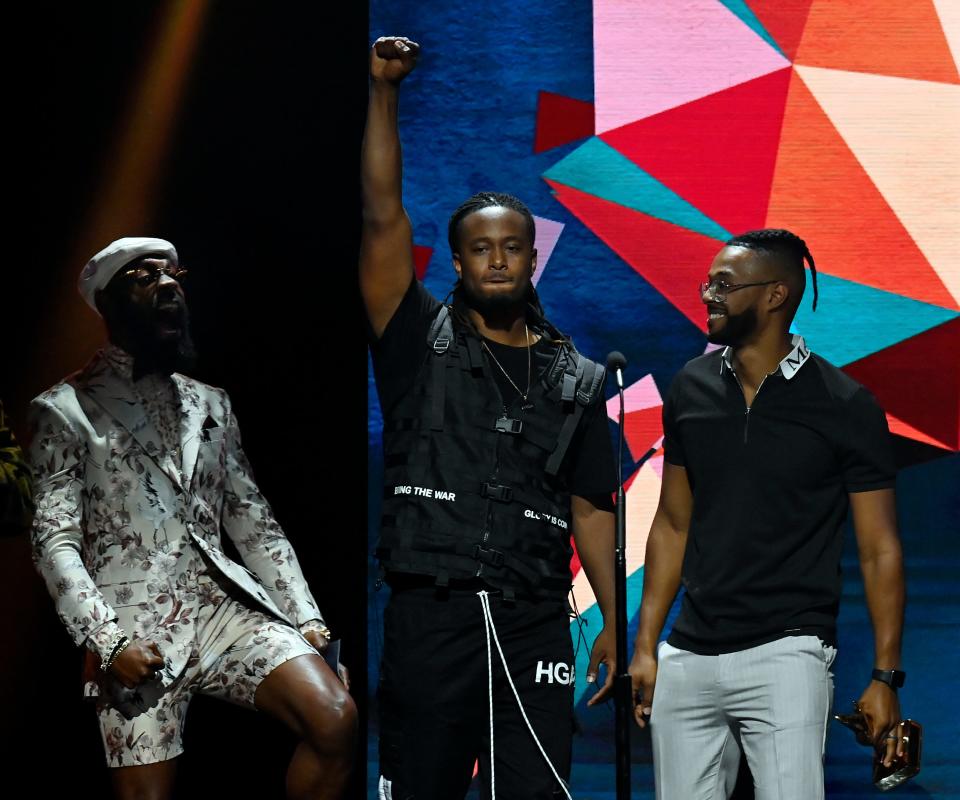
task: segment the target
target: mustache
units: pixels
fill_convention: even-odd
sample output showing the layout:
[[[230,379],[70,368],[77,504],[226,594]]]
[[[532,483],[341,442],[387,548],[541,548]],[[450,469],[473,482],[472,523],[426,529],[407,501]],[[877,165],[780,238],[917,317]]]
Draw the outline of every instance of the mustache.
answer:
[[[186,318],[188,315],[188,310],[184,297],[176,293],[166,295],[155,295],[152,304],[152,308],[154,312],[161,311],[165,312],[171,309],[181,318]]]

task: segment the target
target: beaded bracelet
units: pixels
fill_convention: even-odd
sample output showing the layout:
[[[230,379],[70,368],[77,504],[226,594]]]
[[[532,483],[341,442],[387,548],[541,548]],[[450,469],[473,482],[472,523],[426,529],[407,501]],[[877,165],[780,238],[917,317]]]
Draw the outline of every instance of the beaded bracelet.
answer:
[[[103,661],[100,667],[101,671],[106,673],[126,647],[130,644],[130,639],[125,635],[121,633],[115,638],[113,647],[107,659]]]
[[[106,646],[102,650],[108,654],[103,660],[108,661],[120,643],[126,636],[123,630],[117,627],[117,630],[110,639]]]

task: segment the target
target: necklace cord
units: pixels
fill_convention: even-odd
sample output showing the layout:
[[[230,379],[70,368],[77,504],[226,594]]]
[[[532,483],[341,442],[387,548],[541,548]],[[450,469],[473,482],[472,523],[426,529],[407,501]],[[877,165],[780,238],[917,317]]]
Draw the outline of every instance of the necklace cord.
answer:
[[[485,339],[481,339],[481,344],[490,356],[493,361],[521,397],[524,403],[526,402],[531,389],[532,375],[532,361],[529,331],[526,321],[524,322],[528,365],[526,392],[521,392],[519,388],[501,364],[487,344]]]

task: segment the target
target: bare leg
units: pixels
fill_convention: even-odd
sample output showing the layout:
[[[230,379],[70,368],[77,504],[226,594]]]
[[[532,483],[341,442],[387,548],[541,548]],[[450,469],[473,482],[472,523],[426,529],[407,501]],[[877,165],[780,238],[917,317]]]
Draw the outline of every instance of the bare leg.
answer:
[[[288,768],[287,777],[287,796],[293,800],[335,800],[341,796],[352,768],[357,730],[357,712],[354,702],[342,684],[320,656],[302,655],[286,662],[271,672],[258,687],[255,697],[256,707],[280,720],[301,739]]]
[[[176,767],[176,758],[151,764],[113,768],[110,771],[115,797],[119,800],[169,800],[172,796]]]

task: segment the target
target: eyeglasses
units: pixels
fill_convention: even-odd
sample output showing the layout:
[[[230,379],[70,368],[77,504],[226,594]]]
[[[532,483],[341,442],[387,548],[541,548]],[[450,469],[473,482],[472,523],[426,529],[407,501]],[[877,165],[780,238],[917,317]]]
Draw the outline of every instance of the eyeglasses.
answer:
[[[162,274],[181,284],[188,271],[175,265],[171,265],[166,267],[150,266],[139,266],[122,273],[123,277],[128,279],[142,287],[146,287],[158,283]]]
[[[715,301],[724,302],[728,294],[743,288],[766,285],[781,282],[778,280],[773,280],[761,282],[755,282],[739,284],[729,284],[722,280],[716,280],[709,282],[700,282],[699,287],[700,296],[711,293]]]

